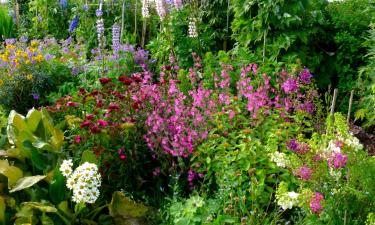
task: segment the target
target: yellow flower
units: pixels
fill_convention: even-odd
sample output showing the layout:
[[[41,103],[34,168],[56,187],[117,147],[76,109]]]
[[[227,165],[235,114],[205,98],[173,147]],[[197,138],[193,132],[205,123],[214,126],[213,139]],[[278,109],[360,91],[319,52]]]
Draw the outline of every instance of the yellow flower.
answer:
[[[12,49],[16,48],[16,46],[9,44],[11,45],[6,45],[7,50],[8,49]]]
[[[25,62],[28,66],[30,64],[30,60],[26,60]]]
[[[38,54],[35,58],[37,59],[34,59],[38,62],[42,62],[43,60],[43,56],[39,54],[39,56]]]
[[[29,74],[26,76],[27,80],[32,80],[33,79],[33,75],[31,74]]]
[[[1,55],[1,60],[4,62],[8,62],[9,61],[9,57],[8,56],[4,54],[5,55]]]
[[[0,85],[1,87],[4,83],[4,82],[1,78],[0,80]]]
[[[40,41],[34,40],[32,40],[30,45],[33,47],[34,47],[38,46],[39,42]]]
[[[15,54],[17,57],[21,57],[23,55],[23,51],[22,51],[18,49]]]
[[[29,47],[26,49],[31,52],[34,52],[35,50],[35,48]]]

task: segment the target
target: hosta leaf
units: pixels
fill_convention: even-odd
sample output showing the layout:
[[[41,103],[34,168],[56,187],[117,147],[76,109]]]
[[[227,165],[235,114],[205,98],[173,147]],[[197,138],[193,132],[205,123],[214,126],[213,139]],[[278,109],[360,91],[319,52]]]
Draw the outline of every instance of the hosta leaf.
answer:
[[[8,178],[8,186],[9,188],[14,186],[19,179],[22,178],[23,174],[22,170],[17,167],[13,166],[10,166],[8,161],[6,160],[0,160],[0,174],[2,174]]]
[[[39,176],[34,176],[26,177],[19,179],[12,190],[8,191],[11,193],[25,189],[30,187],[42,180],[47,176],[42,175],[44,176],[37,175]]]
[[[26,117],[27,121],[27,124],[30,130],[30,131],[35,132],[40,122],[42,117],[41,113],[37,110],[33,108],[28,113]]]
[[[25,202],[21,204],[23,205],[22,206],[28,207],[33,209],[37,209],[41,211],[42,212],[50,213],[54,213],[58,211],[53,205],[45,202]]]
[[[108,205],[110,215],[113,217],[134,218],[141,217],[145,215],[148,209],[147,207],[142,204],[134,202],[123,194],[122,192],[114,192],[112,196],[112,200],[109,206]]]

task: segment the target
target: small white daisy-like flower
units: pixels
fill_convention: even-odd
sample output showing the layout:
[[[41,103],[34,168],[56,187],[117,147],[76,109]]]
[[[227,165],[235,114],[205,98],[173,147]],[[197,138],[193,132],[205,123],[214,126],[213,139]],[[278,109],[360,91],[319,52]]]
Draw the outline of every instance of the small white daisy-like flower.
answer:
[[[59,169],[61,171],[62,175],[66,177],[70,176],[72,172],[72,168],[73,164],[72,159],[68,159],[70,160],[64,160]]]

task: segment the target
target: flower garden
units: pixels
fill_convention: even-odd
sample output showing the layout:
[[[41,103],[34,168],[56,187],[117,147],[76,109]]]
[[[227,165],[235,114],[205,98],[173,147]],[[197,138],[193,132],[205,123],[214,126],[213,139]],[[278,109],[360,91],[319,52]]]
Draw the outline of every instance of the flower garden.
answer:
[[[375,225],[375,3],[369,0],[347,0],[337,1],[315,0],[92,0],[0,0],[0,224],[114,225],[228,225],[296,224],[301,225]]]

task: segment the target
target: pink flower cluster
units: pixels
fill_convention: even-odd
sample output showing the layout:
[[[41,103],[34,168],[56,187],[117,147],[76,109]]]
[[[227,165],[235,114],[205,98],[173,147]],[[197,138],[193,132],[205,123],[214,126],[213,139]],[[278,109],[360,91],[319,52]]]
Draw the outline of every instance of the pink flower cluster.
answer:
[[[316,214],[320,214],[320,213],[323,209],[323,207],[321,203],[324,199],[324,197],[321,193],[317,192],[316,192],[310,202],[310,208],[312,212]]]
[[[338,169],[345,167],[348,159],[347,155],[340,153],[334,153],[331,158],[328,159],[328,163],[329,167],[333,168]]]

